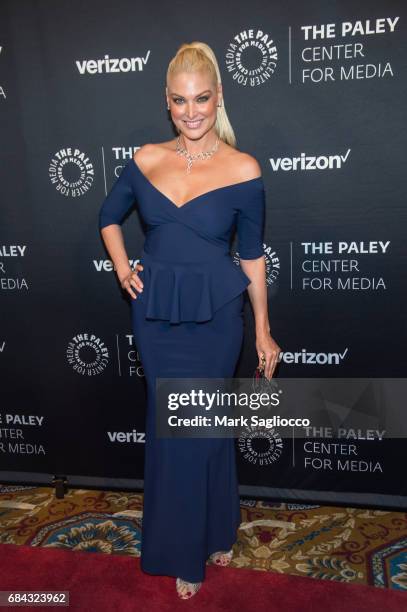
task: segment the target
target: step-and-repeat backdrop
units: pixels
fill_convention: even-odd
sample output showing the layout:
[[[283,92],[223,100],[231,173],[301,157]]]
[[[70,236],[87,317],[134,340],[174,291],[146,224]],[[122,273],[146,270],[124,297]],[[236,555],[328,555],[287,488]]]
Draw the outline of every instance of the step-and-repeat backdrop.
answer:
[[[165,101],[165,76],[168,63],[181,43],[202,40],[212,47],[220,64],[226,108],[238,140],[238,148],[255,156],[262,166],[267,198],[267,218],[264,247],[272,334],[282,348],[277,377],[332,377],[403,378],[406,372],[406,119],[407,8],[404,3],[372,1],[361,7],[353,2],[240,1],[230,5],[210,1],[192,6],[189,2],[87,1],[7,1],[0,5],[1,226],[0,249],[1,328],[0,482],[50,483],[55,476],[66,477],[70,485],[143,488],[145,389],[143,368],[132,333],[129,298],[120,287],[98,229],[98,213],[103,200],[127,160],[143,143],[167,140],[174,136]],[[241,493],[274,498],[406,506],[407,485],[403,476],[407,453],[403,439],[389,439],[384,429],[364,427],[343,431],[341,447],[330,445],[327,431],[309,429],[306,440],[282,440],[277,427],[268,435],[235,440]],[[251,306],[246,293],[244,344],[236,375],[250,378],[257,363]],[[131,263],[140,257],[145,232],[135,206],[122,227]]]

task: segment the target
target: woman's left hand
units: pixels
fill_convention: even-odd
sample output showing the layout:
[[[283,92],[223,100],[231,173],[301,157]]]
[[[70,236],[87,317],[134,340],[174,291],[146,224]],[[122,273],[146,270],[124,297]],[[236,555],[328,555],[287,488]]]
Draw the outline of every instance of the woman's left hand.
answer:
[[[264,375],[269,381],[272,377],[277,364],[279,354],[281,349],[271,336],[269,332],[256,335],[256,348],[259,359],[259,368],[264,369]]]

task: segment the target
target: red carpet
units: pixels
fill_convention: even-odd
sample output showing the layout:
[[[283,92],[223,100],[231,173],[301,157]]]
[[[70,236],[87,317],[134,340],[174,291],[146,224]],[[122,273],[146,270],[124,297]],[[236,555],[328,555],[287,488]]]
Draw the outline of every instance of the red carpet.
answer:
[[[246,569],[223,568],[207,566],[205,583],[197,595],[186,601],[179,600],[175,590],[175,581],[172,577],[150,576],[140,571],[139,558],[98,553],[68,551],[50,548],[8,544],[2,544],[0,548],[0,590],[65,590],[70,592],[70,607],[61,609],[129,612],[134,611],[160,612],[190,609],[216,612],[242,610],[277,612],[407,612],[407,594],[379,588],[345,584],[336,582]],[[40,606],[35,606],[37,610],[56,609]]]

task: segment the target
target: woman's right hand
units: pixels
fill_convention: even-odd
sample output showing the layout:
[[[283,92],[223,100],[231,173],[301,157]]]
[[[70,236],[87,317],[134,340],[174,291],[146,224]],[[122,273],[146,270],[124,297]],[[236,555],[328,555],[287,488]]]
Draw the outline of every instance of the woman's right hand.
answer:
[[[140,294],[143,290],[143,283],[136,272],[144,269],[143,264],[137,264],[135,270],[131,270],[121,277],[119,275],[119,280],[122,288],[130,294],[132,298],[137,299],[137,296],[131,287],[135,287]]]

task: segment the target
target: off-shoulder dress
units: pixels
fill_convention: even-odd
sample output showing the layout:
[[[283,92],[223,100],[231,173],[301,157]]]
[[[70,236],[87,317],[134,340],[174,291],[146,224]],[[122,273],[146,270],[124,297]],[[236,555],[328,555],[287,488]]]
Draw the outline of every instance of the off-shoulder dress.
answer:
[[[146,235],[140,258],[144,268],[139,274],[144,284],[144,291],[131,300],[133,333],[147,382],[147,399],[141,568],[148,573],[180,577],[190,582],[203,582],[207,558],[214,552],[230,550],[235,542],[240,521],[240,510],[234,438],[165,439],[155,435],[156,397],[155,382],[157,377],[202,378],[233,377],[242,345],[244,328],[243,293],[251,281],[230,255],[230,242],[235,228],[237,233],[237,255],[242,259],[256,259],[263,256],[263,237],[265,217],[265,191],[262,176],[206,191],[179,207],[153,185],[138,166],[134,158],[129,158],[104,201],[99,212],[99,227],[122,223],[127,213],[135,203],[146,226]]]

